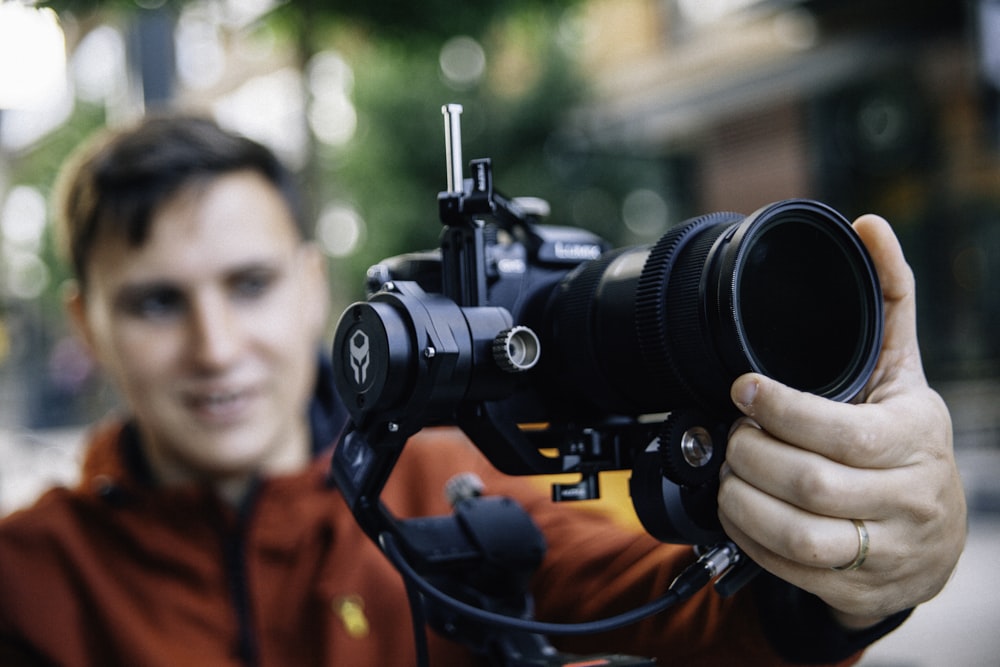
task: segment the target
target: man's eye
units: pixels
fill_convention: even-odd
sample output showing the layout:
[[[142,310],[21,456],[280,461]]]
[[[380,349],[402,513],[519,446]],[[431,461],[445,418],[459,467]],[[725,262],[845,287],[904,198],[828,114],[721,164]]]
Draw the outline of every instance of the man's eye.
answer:
[[[248,299],[253,299],[264,295],[276,280],[273,272],[253,271],[234,277],[231,283],[231,288],[232,292],[237,298]]]
[[[184,307],[184,300],[181,294],[175,290],[163,289],[157,289],[130,295],[124,304],[126,312],[136,317],[152,320],[172,317],[180,313]]]

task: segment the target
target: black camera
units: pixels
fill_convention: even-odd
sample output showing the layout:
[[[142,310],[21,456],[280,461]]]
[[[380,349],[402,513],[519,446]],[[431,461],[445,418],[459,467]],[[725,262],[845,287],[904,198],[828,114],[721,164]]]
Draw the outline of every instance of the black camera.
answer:
[[[490,159],[470,161],[471,178],[462,178],[459,106],[444,106],[448,190],[437,195],[443,231],[439,249],[387,258],[368,271],[368,300],[348,306],[337,325],[333,347],[335,385],[353,420],[334,452],[331,471],[356,520],[405,577],[416,628],[427,606],[432,626],[505,664],[575,664],[577,658],[557,653],[544,638],[557,630],[530,621],[532,603],[525,587],[545,548],[543,537],[518,504],[475,495],[453,502],[454,515],[398,520],[378,498],[409,436],[428,425],[457,424],[499,471],[519,475],[577,473],[575,482],[553,484],[554,501],[598,498],[601,470],[632,470],[630,489],[635,510],[647,531],[662,541],[711,546],[658,602],[598,623],[604,631],[666,608],[713,578],[723,596],[736,591],[757,571],[724,534],[717,519],[718,475],[731,422],[739,413],[729,400],[730,385],[742,372],[755,371],[832,400],[849,401],[863,389],[874,369],[881,348],[883,324],[881,290],[870,256],[846,219],[827,205],[807,200],[785,200],[749,214],[713,213],[678,224],[653,245],[616,249],[588,231],[542,224],[548,206],[536,199],[509,199],[495,189]],[[646,659],[604,655],[602,664],[650,665]],[[559,629],[560,633],[594,633],[593,624]],[[470,607],[444,592],[450,589],[478,603]]]
[[[648,532],[667,541],[701,543],[718,537],[713,488],[735,410],[729,398],[730,385],[742,372],[757,371],[804,391],[843,402],[854,397],[868,381],[880,352],[883,325],[881,291],[871,259],[846,218],[822,203],[794,198],[766,206],[750,215],[714,212],[674,226],[654,245],[616,249],[586,230],[541,224],[544,206],[536,200],[509,199],[494,189],[490,160],[471,161],[472,178],[461,178],[460,107],[445,106],[449,190],[438,195],[444,233],[438,250],[392,257],[369,269],[369,300],[350,306],[339,321],[334,342],[338,389],[359,428],[377,437],[379,432],[413,432],[429,424],[458,424],[499,470],[512,474],[580,473],[580,483],[554,486],[555,501],[599,496],[598,471],[633,468],[632,496]]]

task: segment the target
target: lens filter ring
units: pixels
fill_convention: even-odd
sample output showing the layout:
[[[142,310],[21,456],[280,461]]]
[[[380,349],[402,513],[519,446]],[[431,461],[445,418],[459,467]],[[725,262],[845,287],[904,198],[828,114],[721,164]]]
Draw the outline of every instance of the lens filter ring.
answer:
[[[877,362],[883,334],[883,306],[877,274],[869,254],[848,221],[835,210],[817,201],[795,199],[774,203],[748,216],[714,258],[712,272],[719,301],[710,309],[720,357],[737,373],[745,367],[799,389],[838,401],[849,400],[865,386]]]

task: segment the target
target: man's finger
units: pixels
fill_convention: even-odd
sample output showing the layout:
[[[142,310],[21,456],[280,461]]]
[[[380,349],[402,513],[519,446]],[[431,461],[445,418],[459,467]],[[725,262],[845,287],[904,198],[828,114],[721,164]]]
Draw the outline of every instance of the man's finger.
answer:
[[[851,519],[860,516],[879,517],[882,509],[895,506],[895,499],[907,493],[907,484],[913,482],[907,468],[877,469],[857,467],[840,463],[824,455],[778,440],[768,433],[751,425],[742,423],[732,432],[726,454],[726,462],[740,478],[769,495],[814,514]]]
[[[865,395],[883,388],[885,381],[890,378],[901,378],[906,382],[925,382],[920,357],[916,328],[915,280],[912,270],[906,261],[898,240],[887,221],[877,215],[864,215],[855,220],[854,227],[872,257],[882,290],[884,309],[884,339],[877,367]]]
[[[900,432],[899,426],[892,423],[900,417],[883,405],[841,403],[796,390],[762,375],[751,373],[737,378],[732,387],[731,398],[741,411],[756,422],[766,431],[778,439],[848,465],[867,468],[884,468],[897,466],[904,462],[912,443],[878,440],[873,435]]]

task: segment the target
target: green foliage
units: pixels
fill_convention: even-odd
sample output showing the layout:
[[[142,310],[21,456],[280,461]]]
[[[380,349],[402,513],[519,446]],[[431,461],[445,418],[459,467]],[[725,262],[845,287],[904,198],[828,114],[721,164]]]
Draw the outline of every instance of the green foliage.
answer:
[[[312,3],[314,11],[322,6],[323,10],[375,27],[385,36],[404,39],[421,34],[430,37],[446,38],[456,34],[480,35],[487,31],[497,19],[528,10],[561,8],[573,4],[573,0],[479,0],[475,2],[456,2],[452,0],[426,0],[415,2],[384,0],[359,3],[352,0],[334,0],[324,3]]]
[[[368,228],[365,244],[356,254],[341,261],[336,273],[358,296],[366,267],[387,256],[437,246],[441,229],[437,209],[437,194],[446,188],[443,103],[463,104],[463,170],[472,158],[492,157],[496,187],[508,196],[531,195],[548,199],[555,210],[563,208],[570,190],[552,167],[551,153],[567,110],[581,100],[586,90],[567,56],[550,37],[559,18],[531,12],[530,17],[512,17],[483,40],[488,74],[476,85],[465,90],[449,86],[442,77],[438,61],[440,42],[421,46],[383,39],[347,54],[356,74],[353,99],[359,117],[357,135],[345,149],[323,151],[319,157],[323,197],[348,199],[360,210]],[[497,64],[512,47],[524,69],[501,73]]]
[[[56,175],[65,158],[93,132],[105,123],[103,110],[90,105],[78,103],[69,121],[48,135],[41,141],[23,154],[5,156],[10,171],[13,175],[11,186],[26,185],[37,189],[46,199],[50,199]],[[54,228],[48,225],[42,256],[50,272],[48,284],[38,300],[38,306],[44,316],[56,321],[62,313],[62,298],[61,289],[65,280],[69,277],[68,265],[59,258]]]
[[[452,0],[424,0],[420,2],[410,2],[403,0],[370,0],[363,2],[352,0],[288,0],[279,5],[272,13],[293,25],[300,26],[305,22],[351,22],[379,32],[382,37],[407,41],[445,38],[457,34],[479,35],[488,30],[496,19],[527,10],[558,10],[576,4],[577,0],[478,0],[474,2],[456,2]],[[61,13],[85,14],[101,10],[132,11],[159,8],[178,9],[195,0],[43,0],[38,5],[52,8]]]

